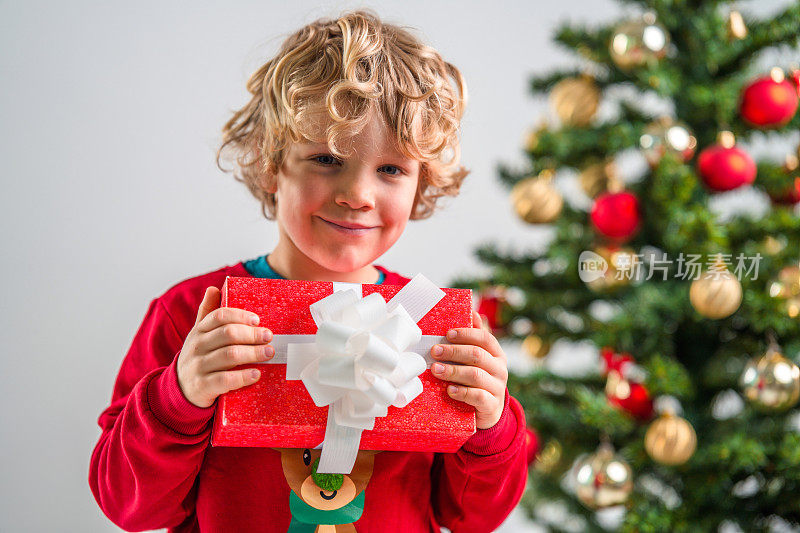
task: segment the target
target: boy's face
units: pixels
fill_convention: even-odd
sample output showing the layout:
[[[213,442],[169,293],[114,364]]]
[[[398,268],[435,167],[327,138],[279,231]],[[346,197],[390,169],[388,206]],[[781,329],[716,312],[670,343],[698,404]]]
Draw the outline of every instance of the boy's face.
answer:
[[[353,272],[369,264],[388,250],[400,237],[410,216],[418,185],[420,166],[419,160],[407,158],[395,148],[392,135],[377,113],[373,112],[369,123],[356,135],[346,139],[340,149],[349,156],[343,160],[337,160],[324,143],[291,143],[273,186],[273,192],[277,192],[277,218],[281,232],[278,248],[292,256],[292,261],[310,261],[323,269],[336,272]]]

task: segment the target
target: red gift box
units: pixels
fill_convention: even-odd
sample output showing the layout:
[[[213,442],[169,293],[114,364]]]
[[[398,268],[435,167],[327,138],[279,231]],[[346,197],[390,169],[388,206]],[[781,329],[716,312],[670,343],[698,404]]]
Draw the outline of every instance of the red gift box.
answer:
[[[212,446],[314,448],[321,444],[324,439],[329,406],[316,406],[301,380],[286,380],[286,363],[244,364],[240,368],[257,368],[262,372],[259,381],[252,385],[221,395],[217,401],[212,437]],[[475,431],[475,416],[473,407],[450,398],[446,391],[447,383],[434,377],[428,368],[419,376],[424,390],[404,408],[388,406],[388,416],[376,418],[373,430],[363,430],[359,449],[381,450],[456,452]],[[313,335],[318,330],[308,306],[333,293],[334,283],[228,276],[223,286],[221,306],[238,308],[259,314],[259,325],[270,329],[274,335]],[[444,288],[445,297],[416,323],[424,336],[442,336],[437,342],[447,342],[443,338],[451,328],[471,327],[472,290]],[[377,292],[388,302],[403,286],[362,284],[362,297]],[[429,353],[421,353],[425,357],[430,360]]]

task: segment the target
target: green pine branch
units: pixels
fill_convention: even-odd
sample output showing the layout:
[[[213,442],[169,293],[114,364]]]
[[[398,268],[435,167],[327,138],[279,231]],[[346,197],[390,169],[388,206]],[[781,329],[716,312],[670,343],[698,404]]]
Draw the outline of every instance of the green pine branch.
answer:
[[[538,163],[539,168],[558,168],[564,166],[581,169],[592,160],[599,160],[628,148],[638,146],[644,126],[650,121],[629,107],[625,107],[619,122],[599,124],[589,128],[576,128],[566,127],[556,130],[544,130],[539,132],[536,144],[530,149],[529,154],[534,161]]]
[[[747,531],[768,531],[770,516],[779,516],[791,524],[800,524],[800,473],[800,435],[788,425],[791,413],[760,413],[746,400],[742,411],[722,420],[716,407],[721,397],[740,390],[739,380],[746,362],[766,352],[768,334],[774,334],[789,358],[800,353],[800,328],[782,301],[769,295],[770,285],[782,268],[798,261],[800,219],[791,208],[773,205],[762,219],[740,214],[724,221],[708,207],[712,195],[697,174],[696,159],[686,162],[666,154],[657,166],[626,187],[639,198],[644,216],[638,232],[626,245],[638,252],[646,245],[665,252],[672,261],[665,279],[644,279],[610,290],[590,289],[578,276],[578,255],[604,242],[590,226],[588,213],[567,203],[554,225],[555,237],[545,252],[510,253],[488,243],[475,252],[493,271],[486,279],[460,279],[465,286],[500,284],[525,289],[525,303],[502,310],[506,322],[523,316],[536,324],[536,333],[550,343],[560,339],[581,340],[631,353],[646,373],[645,384],[652,397],[671,395],[682,401],[683,415],[697,431],[698,449],[684,465],[668,466],[655,463],[645,451],[643,441],[648,425],[611,406],[604,393],[605,378],[598,373],[577,377],[560,377],[542,369],[509,378],[509,391],[523,403],[529,424],[536,429],[542,442],[557,441],[563,449],[561,460],[549,473],[533,468],[523,506],[535,517],[538,502],[558,501],[586,522],[586,530],[601,530],[593,512],[564,490],[561,481],[579,454],[594,452],[602,435],[608,435],[636,473],[637,485],[627,505],[622,531],[712,531],[726,518]],[[653,11],[671,36],[671,52],[665,59],[636,68],[620,69],[611,59],[608,45],[617,23],[601,26],[561,25],[554,40],[596,64],[590,68],[605,99],[616,98],[619,116],[583,127],[540,127],[526,148],[527,160],[524,168],[498,167],[499,180],[508,188],[546,169],[572,168],[578,170],[638,145],[642,131],[654,118],[638,97],[657,95],[672,104],[675,118],[687,124],[698,140],[697,152],[714,143],[720,129],[730,129],[740,141],[758,140],[777,141],[800,128],[800,112],[783,127],[763,131],[743,122],[738,107],[743,87],[759,74],[748,69],[760,51],[776,46],[797,46],[800,33],[800,3],[794,4],[772,19],[746,19],[750,34],[742,40],[729,40],[725,20],[731,6],[725,0],[622,0]],[[692,278],[678,276],[676,258],[698,253],[703,267],[716,252],[730,253],[733,267],[738,254],[750,259],[761,253],[758,276],[739,275],[744,299],[732,316],[714,321],[699,314],[688,300]],[[792,178],[778,163],[761,161],[755,187],[776,198],[792,185]],[[530,78],[529,87],[535,94],[549,91],[558,81],[583,74],[583,69],[563,68]],[[601,320],[589,311],[598,300],[610,303],[616,312]],[[680,500],[671,503],[651,485],[661,486]],[[783,243],[783,250],[769,249],[764,242],[769,237]],[[743,494],[739,487],[756,480],[756,492]],[[636,88],[635,95],[610,90],[623,86]]]
[[[744,70],[755,57],[757,53],[769,47],[788,45],[795,47],[800,43],[800,3],[796,2],[780,13],[772,18],[763,20],[745,19],[749,35],[742,40],[731,43],[722,53],[723,57],[718,60],[719,67],[716,75],[722,77],[735,75]]]

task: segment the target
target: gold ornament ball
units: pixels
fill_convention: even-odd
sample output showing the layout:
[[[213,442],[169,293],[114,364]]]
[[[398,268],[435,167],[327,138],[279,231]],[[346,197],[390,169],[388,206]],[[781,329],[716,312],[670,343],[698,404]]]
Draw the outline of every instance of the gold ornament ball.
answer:
[[[543,133],[547,131],[547,123],[542,123],[537,127],[528,131],[525,136],[523,142],[525,149],[530,152],[534,151],[538,145],[540,136]]]
[[[604,260],[607,266],[606,270],[601,275],[585,282],[589,289],[596,293],[603,293],[610,292],[621,287],[629,285],[635,274],[638,267],[639,261],[633,249],[626,247],[621,247],[613,245],[596,246],[593,251]]]
[[[578,459],[575,468],[576,495],[583,504],[592,509],[608,507],[625,503],[633,490],[633,472],[628,463],[614,452],[613,448],[609,445],[601,445],[595,453],[584,456]]]
[[[763,356],[754,358],[746,365],[740,381],[744,396],[758,408],[765,411],[777,412],[786,410],[794,406],[800,398],[800,367],[785,357],[776,348],[770,348]]]
[[[648,429],[645,435],[645,448],[650,457],[661,464],[673,466],[683,464],[692,456],[696,449],[697,439],[695,431],[689,422],[682,418],[671,414],[665,414],[654,421]]]
[[[552,174],[543,172],[540,176],[526,178],[517,183],[513,188],[511,194],[511,201],[518,216],[527,223],[533,224],[548,223],[554,221],[561,212],[563,205],[563,199],[561,195],[552,184]]]
[[[620,192],[623,188],[623,183],[619,178],[617,168],[613,161],[607,160],[590,164],[581,171],[579,175],[579,181],[582,188],[590,198],[594,198],[605,192]]]
[[[799,144],[794,153],[786,155],[784,163],[783,168],[786,173],[800,176],[800,173],[797,172],[800,171],[800,144]]]
[[[629,20],[618,25],[613,32],[609,47],[611,58],[618,67],[624,70],[656,62],[666,56],[670,40],[667,30],[656,22],[654,15],[649,13],[640,19]]]
[[[535,334],[530,334],[523,340],[522,345],[523,351],[529,356],[535,359],[541,359],[547,356],[550,350],[550,344],[545,341],[539,336]]]
[[[777,279],[771,282],[769,286],[769,292],[770,296],[784,300],[784,308],[789,317],[796,318],[800,315],[800,266],[789,266],[782,269],[779,273]]]
[[[692,282],[689,295],[691,303],[698,313],[708,318],[715,319],[725,318],[733,314],[740,306],[742,299],[742,288],[738,279],[726,269],[706,271],[697,279]]]
[[[530,130],[525,136],[523,143],[526,150],[530,152],[534,150],[538,144],[538,138],[539,132],[536,130]]]
[[[581,77],[567,78],[560,81],[552,88],[550,95],[550,101],[562,123],[573,126],[582,127],[589,125],[596,114],[600,98],[600,90],[590,76],[582,76]]]
[[[761,250],[768,255],[774,256],[784,250],[787,244],[787,240],[785,236],[781,235],[777,238],[771,235],[767,235],[763,240],[760,245]]]
[[[559,464],[562,456],[562,447],[558,441],[552,438],[537,455],[533,465],[534,469],[544,474],[548,474],[554,471]]]
[[[640,144],[645,158],[651,167],[656,167],[667,152],[677,155],[685,162],[691,159],[697,146],[697,140],[686,125],[669,117],[665,116],[648,124],[640,138]]]

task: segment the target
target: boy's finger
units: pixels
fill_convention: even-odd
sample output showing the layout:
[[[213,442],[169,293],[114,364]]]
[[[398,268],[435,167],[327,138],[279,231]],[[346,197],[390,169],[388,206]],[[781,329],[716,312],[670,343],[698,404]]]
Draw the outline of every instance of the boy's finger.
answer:
[[[481,316],[476,310],[472,310],[472,326],[475,328],[488,329],[488,325],[485,325],[484,321],[483,321]]]
[[[474,328],[456,328],[448,331],[446,338],[451,344],[469,344],[482,347],[495,357],[505,358],[504,353],[497,340],[490,332],[484,329]]]
[[[260,378],[260,370],[253,368],[247,368],[245,369],[222,371],[210,374],[207,378],[209,382],[209,389],[215,397],[233,390],[235,390],[254,383]]]
[[[491,412],[492,403],[495,401],[493,395],[487,391],[482,389],[460,385],[448,385],[447,390],[448,394],[454,399],[461,401],[475,407],[478,413],[486,413]]]
[[[494,376],[503,379],[507,379],[507,370],[505,365],[482,347],[471,345],[445,344],[437,344],[432,347],[431,354],[434,359],[440,361],[448,361],[482,369]]]
[[[226,346],[213,351],[203,358],[199,366],[201,373],[210,374],[224,370],[228,370],[244,364],[252,364],[262,362],[266,362],[274,356],[274,347],[267,345],[235,345],[231,346]]]
[[[196,325],[206,317],[210,312],[219,307],[221,293],[218,288],[211,286],[207,287],[202,300],[198,309],[195,325]]]
[[[431,368],[432,374],[436,377],[453,383],[477,388],[486,391],[491,395],[499,392],[500,386],[496,379],[483,369],[475,367],[434,363]]]
[[[197,325],[197,329],[201,332],[209,332],[225,324],[238,323],[250,325],[258,325],[259,318],[257,314],[237,308],[225,307],[219,307],[207,314]]]
[[[255,345],[264,344],[270,342],[273,337],[272,333],[268,328],[264,328],[237,323],[233,323],[216,328],[203,337],[199,345],[203,348],[206,353],[219,348],[231,345],[246,345],[250,344]]]

